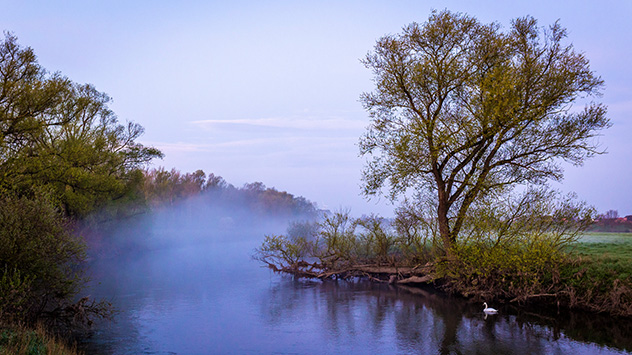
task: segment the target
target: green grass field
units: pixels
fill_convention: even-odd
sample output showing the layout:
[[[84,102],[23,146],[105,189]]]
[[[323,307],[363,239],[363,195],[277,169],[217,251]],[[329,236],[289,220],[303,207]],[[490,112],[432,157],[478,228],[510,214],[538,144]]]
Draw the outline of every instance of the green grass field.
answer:
[[[569,251],[574,254],[585,257],[590,257],[594,259],[613,258],[632,263],[632,233],[588,233],[583,236],[575,243],[570,247]]]
[[[587,233],[571,246],[567,250],[573,255],[577,255],[588,262],[584,265],[592,269],[593,275],[598,275],[606,279],[612,279],[629,280],[632,273],[632,233]]]

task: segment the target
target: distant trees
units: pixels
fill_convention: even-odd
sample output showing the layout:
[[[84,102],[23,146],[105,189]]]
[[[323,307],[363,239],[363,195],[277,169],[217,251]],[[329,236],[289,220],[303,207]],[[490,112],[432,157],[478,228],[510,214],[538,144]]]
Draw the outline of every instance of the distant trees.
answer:
[[[619,215],[617,210],[608,210],[603,214],[603,218],[606,219],[615,219],[619,218]]]
[[[539,28],[536,20],[530,17],[516,19],[508,31],[503,33],[497,24],[484,25],[470,16],[443,11],[433,13],[426,23],[408,25],[402,33],[381,38],[364,60],[365,66],[373,71],[376,88],[373,92],[364,94],[361,99],[372,120],[366,134],[360,140],[361,154],[370,157],[363,176],[366,195],[375,195],[387,186],[391,199],[415,194],[417,206],[431,209],[436,230],[441,239],[445,252],[449,253],[473,211],[486,203],[502,200],[518,185],[540,185],[549,179],[560,180],[562,176],[561,161],[579,165],[586,159],[599,153],[594,137],[609,124],[604,105],[589,102],[581,111],[572,106],[578,99],[597,95],[604,82],[591,71],[587,59],[564,42],[566,30],[556,23],[546,29]]]
[[[193,173],[182,174],[178,170],[174,169],[168,171],[161,167],[145,171],[144,176],[143,191],[146,199],[153,205],[170,205],[177,201],[200,194],[204,189],[206,185],[206,175],[202,170],[198,170]]]
[[[250,209],[253,213],[282,216],[314,214],[316,210],[314,204],[302,197],[297,197],[284,191],[279,191],[273,188],[268,188],[261,182],[248,183],[241,188],[237,188],[225,181],[222,177],[211,174],[207,176],[201,169],[191,173],[182,173],[174,168],[168,171],[161,167],[156,169],[146,170],[144,176],[143,191],[145,198],[149,204],[155,207],[168,206],[192,197],[198,197],[210,203],[228,207],[240,207]]]
[[[604,213],[599,215],[598,215],[593,225],[590,226],[590,231],[598,232],[621,233],[632,233],[632,216],[619,217],[620,216],[617,210],[609,210]]]

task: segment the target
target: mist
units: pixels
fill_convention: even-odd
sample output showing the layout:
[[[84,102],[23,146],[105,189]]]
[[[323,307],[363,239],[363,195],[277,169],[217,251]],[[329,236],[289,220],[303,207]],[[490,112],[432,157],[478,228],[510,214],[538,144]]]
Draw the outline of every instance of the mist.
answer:
[[[158,325],[160,336],[166,343],[170,343],[182,353],[195,353],[209,343],[200,332],[222,334],[227,319],[239,319],[239,314],[249,311],[243,307],[248,301],[249,287],[244,287],[244,283],[255,288],[270,280],[271,273],[251,257],[265,235],[284,233],[291,221],[312,219],[316,217],[315,210],[303,212],[263,209],[248,198],[230,198],[216,189],[171,204],[154,207],[151,211],[121,220],[103,221],[92,226],[89,232],[84,231],[89,247],[89,260],[88,275],[91,280],[83,293],[110,302],[118,313],[113,321],[102,321],[93,332],[98,336],[85,338],[80,346],[88,353],[108,354],[113,353],[137,353],[146,343],[146,324]],[[195,341],[189,343],[183,332],[189,337],[195,336]],[[196,324],[193,330],[189,322]]]
[[[117,223],[109,222],[100,225],[111,241],[107,254],[103,245],[92,245],[90,268],[92,280],[87,290],[93,298],[109,300],[117,311],[115,320],[97,323],[90,335],[79,342],[79,349],[91,354],[175,353],[183,354],[214,353],[337,353],[344,349],[350,353],[409,353],[432,349],[489,350],[528,349],[533,353],[549,353],[560,348],[575,347],[587,352],[605,349],[587,341],[594,341],[595,324],[615,335],[616,346],[624,349],[630,346],[624,331],[617,332],[621,325],[606,316],[591,316],[585,331],[572,333],[580,342],[564,337],[556,343],[548,340],[560,332],[559,324],[541,323],[534,328],[521,326],[533,314],[520,309],[503,308],[504,315],[495,319],[485,320],[477,304],[471,304],[462,299],[448,298],[429,290],[392,286],[359,280],[346,282],[301,280],[273,273],[251,257],[254,250],[262,242],[264,234],[285,233],[291,221],[313,219],[315,214],[271,214],[242,201],[226,201],[203,194]]]
[[[151,208],[124,218],[93,217],[81,231],[89,246],[90,259],[102,259],[141,253],[158,250],[170,250],[193,246],[208,248],[215,246],[219,243],[261,241],[265,235],[283,233],[291,221],[313,220],[320,213],[311,202],[273,189],[266,189],[260,182],[254,189],[247,185],[241,189],[236,189],[230,185],[226,188],[206,190],[192,196],[167,203],[157,203]]]

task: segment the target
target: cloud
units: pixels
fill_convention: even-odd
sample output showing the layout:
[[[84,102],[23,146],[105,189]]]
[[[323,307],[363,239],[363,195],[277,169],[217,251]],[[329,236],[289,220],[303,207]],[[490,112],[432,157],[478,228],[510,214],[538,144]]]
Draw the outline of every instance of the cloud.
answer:
[[[343,137],[325,137],[313,136],[307,137],[304,136],[300,137],[277,137],[231,140],[213,143],[197,143],[175,142],[160,142],[156,141],[150,142],[146,142],[148,146],[153,146],[166,152],[190,153],[209,152],[216,152],[221,150],[245,148],[248,149],[254,149],[258,147],[268,147],[273,146],[279,149],[290,146],[311,147],[320,147],[318,148],[328,147],[331,149],[341,145],[355,144],[357,139],[355,136]]]
[[[213,127],[230,126],[239,126],[260,127],[285,129],[308,130],[363,130],[367,123],[363,121],[346,118],[331,117],[325,118],[284,117],[272,117],[270,118],[229,119],[213,119],[192,121],[191,123],[196,126],[205,129],[212,129]]]

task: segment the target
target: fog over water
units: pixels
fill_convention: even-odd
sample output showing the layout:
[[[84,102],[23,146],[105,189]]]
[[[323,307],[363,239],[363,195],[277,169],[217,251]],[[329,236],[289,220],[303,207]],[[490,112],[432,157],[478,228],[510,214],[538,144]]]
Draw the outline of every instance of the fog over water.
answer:
[[[100,322],[79,347],[90,354],[334,354],[487,353],[510,354],[566,354],[623,353],[632,350],[632,321],[614,320],[604,316],[520,308],[512,306],[492,305],[500,309],[500,315],[485,317],[480,304],[439,294],[431,289],[396,287],[359,280],[350,282],[298,280],[270,272],[251,257],[265,234],[282,233],[290,219],[260,218],[246,208],[218,206],[198,199],[133,220],[113,232],[120,245],[117,258],[95,257],[90,268],[92,282],[87,292],[94,297],[110,300],[119,312],[113,322]]]

